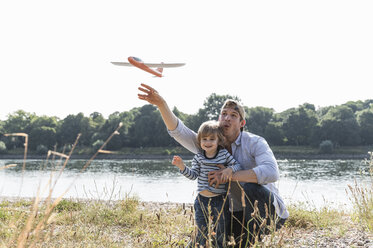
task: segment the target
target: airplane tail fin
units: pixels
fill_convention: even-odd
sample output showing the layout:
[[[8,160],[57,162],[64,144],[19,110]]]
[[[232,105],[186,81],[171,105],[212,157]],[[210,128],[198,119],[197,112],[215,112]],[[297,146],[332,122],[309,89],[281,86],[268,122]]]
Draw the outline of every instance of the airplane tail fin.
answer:
[[[158,72],[162,74],[163,72],[163,67],[160,67],[156,69]],[[163,64],[163,63],[164,62],[160,63]]]

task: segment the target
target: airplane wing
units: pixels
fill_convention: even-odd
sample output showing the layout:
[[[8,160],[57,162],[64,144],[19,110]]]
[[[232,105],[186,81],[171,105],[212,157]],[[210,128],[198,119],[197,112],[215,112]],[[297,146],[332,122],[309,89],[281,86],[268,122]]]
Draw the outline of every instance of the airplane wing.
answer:
[[[185,63],[145,63],[143,64],[149,67],[165,68],[180,67],[185,65]]]
[[[112,64],[120,66],[133,66],[133,65],[127,62],[111,62]]]
[[[149,67],[166,68],[178,67],[183,66],[186,64],[184,63],[145,63],[143,64]],[[120,66],[133,66],[133,65],[127,62],[111,62],[112,64]]]

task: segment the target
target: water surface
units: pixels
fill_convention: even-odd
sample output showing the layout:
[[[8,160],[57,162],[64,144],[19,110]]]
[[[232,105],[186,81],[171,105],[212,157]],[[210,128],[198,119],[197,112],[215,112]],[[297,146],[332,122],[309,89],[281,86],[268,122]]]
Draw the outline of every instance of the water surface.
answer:
[[[22,174],[22,160],[0,160],[0,166],[14,163],[18,166],[0,171],[0,196],[23,197],[35,197],[39,187],[43,197],[48,194],[48,182],[52,180],[52,185],[56,182],[52,196],[57,197],[68,189],[70,190],[63,197],[68,198],[123,199],[128,195],[135,195],[144,201],[150,201],[193,202],[195,197],[196,181],[191,181],[180,174],[177,168],[171,165],[170,160],[136,160],[126,159],[122,160],[96,160],[82,173],[80,172],[87,160],[73,160],[68,163],[62,174],[58,177],[62,163],[57,161],[46,164],[43,160],[27,160],[26,169]],[[311,207],[351,207],[348,191],[348,185],[354,185],[355,181],[363,186],[372,183],[369,174],[369,165],[365,164],[360,160],[279,160],[280,179],[277,184],[281,195],[287,204],[300,201]],[[190,165],[190,159],[185,162]]]

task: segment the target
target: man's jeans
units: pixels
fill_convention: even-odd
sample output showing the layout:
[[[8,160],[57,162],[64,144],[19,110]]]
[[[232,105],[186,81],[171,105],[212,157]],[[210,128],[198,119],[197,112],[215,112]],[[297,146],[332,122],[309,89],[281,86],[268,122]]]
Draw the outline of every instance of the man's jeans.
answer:
[[[224,205],[224,201],[225,195],[221,195],[213,197],[205,197],[201,195],[198,195],[195,200],[194,205],[195,215],[195,219],[198,230],[197,229],[196,243],[205,246],[206,240],[210,234],[211,235],[213,247],[222,247],[225,240],[226,226],[227,220],[226,215],[229,211],[228,208],[228,204]]]
[[[230,236],[233,235],[235,239],[236,245],[235,247],[240,247],[238,243],[242,242],[241,247],[245,247],[255,243],[255,239],[261,240],[263,234],[269,232],[268,227],[272,221],[276,221],[276,229],[280,229],[285,222],[285,220],[278,217],[275,211],[275,207],[273,205],[274,197],[268,189],[261,185],[253,183],[246,183],[243,187],[246,195],[245,200],[246,207],[243,211],[239,211],[231,213],[228,213],[228,218],[230,222],[229,229]],[[259,201],[256,206],[255,201]],[[256,215],[252,216],[255,211]]]

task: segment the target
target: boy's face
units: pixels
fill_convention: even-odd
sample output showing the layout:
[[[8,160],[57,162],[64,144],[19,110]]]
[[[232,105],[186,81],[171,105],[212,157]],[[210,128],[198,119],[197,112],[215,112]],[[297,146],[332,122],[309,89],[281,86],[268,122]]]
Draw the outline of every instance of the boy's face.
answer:
[[[218,143],[219,143],[218,137],[216,134],[212,134],[212,135],[202,137],[201,140],[201,144],[200,144],[202,149],[208,154],[214,154],[216,151],[218,147]]]
[[[223,129],[223,133],[225,137],[229,139],[238,137],[240,130],[245,124],[245,120],[241,120],[241,117],[239,113],[235,109],[231,108],[224,108],[221,112],[220,116],[219,117],[219,124]]]

